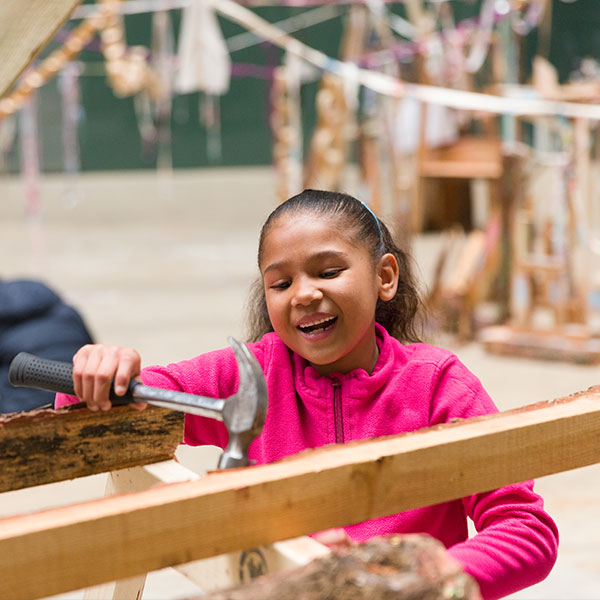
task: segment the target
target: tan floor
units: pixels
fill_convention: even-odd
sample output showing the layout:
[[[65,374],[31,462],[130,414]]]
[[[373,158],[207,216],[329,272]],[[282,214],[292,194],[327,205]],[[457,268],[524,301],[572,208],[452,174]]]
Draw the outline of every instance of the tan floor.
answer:
[[[173,362],[226,344],[228,334],[244,338],[242,310],[248,285],[256,274],[255,256],[258,227],[274,205],[273,176],[269,169],[218,169],[160,174],[154,172],[87,175],[79,179],[77,203],[68,200],[68,186],[63,177],[46,177],[41,194],[42,216],[36,220],[25,218],[22,183],[15,179],[0,179],[0,275],[5,278],[34,277],[44,279],[80,309],[98,341],[136,347],[141,353],[144,364]],[[599,600],[600,591],[600,465],[540,479],[537,485],[562,534],[558,564],[546,581],[514,597],[533,600]],[[501,410],[565,395],[600,383],[600,368],[497,357],[485,353],[477,343],[454,349],[463,361],[479,376]],[[39,503],[42,495],[47,504],[103,493],[102,477],[71,483],[71,488],[52,486],[32,492],[0,496],[0,515],[25,511]],[[168,569],[150,576],[144,595],[145,600],[181,598],[198,590]],[[414,253],[426,281],[437,249],[435,236],[417,238]],[[196,455],[185,457],[193,466]],[[62,596],[76,599],[76,593]]]

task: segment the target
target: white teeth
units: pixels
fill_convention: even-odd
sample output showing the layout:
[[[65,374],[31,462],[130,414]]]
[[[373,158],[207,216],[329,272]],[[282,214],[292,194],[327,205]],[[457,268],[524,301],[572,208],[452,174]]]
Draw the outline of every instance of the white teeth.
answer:
[[[329,317],[327,318],[326,318],[309,323],[306,323],[298,326],[301,328],[306,328],[313,327],[320,324],[325,323],[332,321],[336,317]]]

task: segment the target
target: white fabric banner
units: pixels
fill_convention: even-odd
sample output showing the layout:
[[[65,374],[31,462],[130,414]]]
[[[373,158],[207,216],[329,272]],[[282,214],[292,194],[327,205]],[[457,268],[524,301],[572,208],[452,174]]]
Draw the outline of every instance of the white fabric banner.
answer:
[[[183,9],[181,31],[179,40],[178,59],[178,65],[175,83],[175,91],[179,93],[187,93],[201,91],[211,95],[222,95],[228,91],[231,71],[231,61],[211,0],[193,0]]]

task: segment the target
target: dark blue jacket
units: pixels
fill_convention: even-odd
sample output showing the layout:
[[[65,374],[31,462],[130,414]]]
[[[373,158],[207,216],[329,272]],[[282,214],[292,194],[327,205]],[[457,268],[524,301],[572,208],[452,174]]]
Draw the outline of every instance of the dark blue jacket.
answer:
[[[0,413],[28,410],[52,403],[54,399],[54,393],[39,390],[13,387],[8,380],[8,372],[10,364],[15,355],[22,351],[28,352],[49,359],[71,362],[73,356],[80,347],[93,341],[82,319],[75,309],[68,305],[53,291],[41,282],[25,280],[0,281]]]

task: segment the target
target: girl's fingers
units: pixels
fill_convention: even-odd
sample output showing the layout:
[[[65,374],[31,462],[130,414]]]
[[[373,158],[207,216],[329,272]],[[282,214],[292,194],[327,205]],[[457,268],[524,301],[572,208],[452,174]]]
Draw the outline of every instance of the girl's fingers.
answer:
[[[105,411],[111,409],[111,403],[109,397],[114,377],[119,365],[119,360],[118,349],[109,347],[105,349],[102,354],[100,362],[94,374],[93,403],[100,409]]]
[[[114,380],[116,395],[122,395],[126,392],[130,379],[138,375],[141,367],[141,358],[135,350],[128,348],[120,348],[115,346],[93,345],[88,345],[81,348],[75,355],[73,359],[73,380],[76,395],[85,402],[90,410],[108,410],[112,406],[109,399],[111,387]]]
[[[81,399],[82,391],[81,377],[82,369],[82,365],[85,366],[85,360],[83,357],[85,351],[85,347],[82,347],[73,357],[73,380],[75,395]]]
[[[94,411],[99,409],[99,406],[94,398],[95,374],[101,362],[101,354],[97,351],[93,351],[88,353],[86,360],[81,373],[81,394],[79,397],[87,404],[89,409]]]
[[[127,391],[130,380],[138,376],[140,372],[141,364],[141,359],[137,351],[130,348],[121,348],[119,351],[119,357],[118,364],[114,378],[114,383],[115,393],[120,396],[124,395]]]
[[[325,545],[332,549],[340,549],[349,547],[352,543],[350,539],[343,528],[334,528],[317,532],[311,535],[311,537],[320,543]]]

